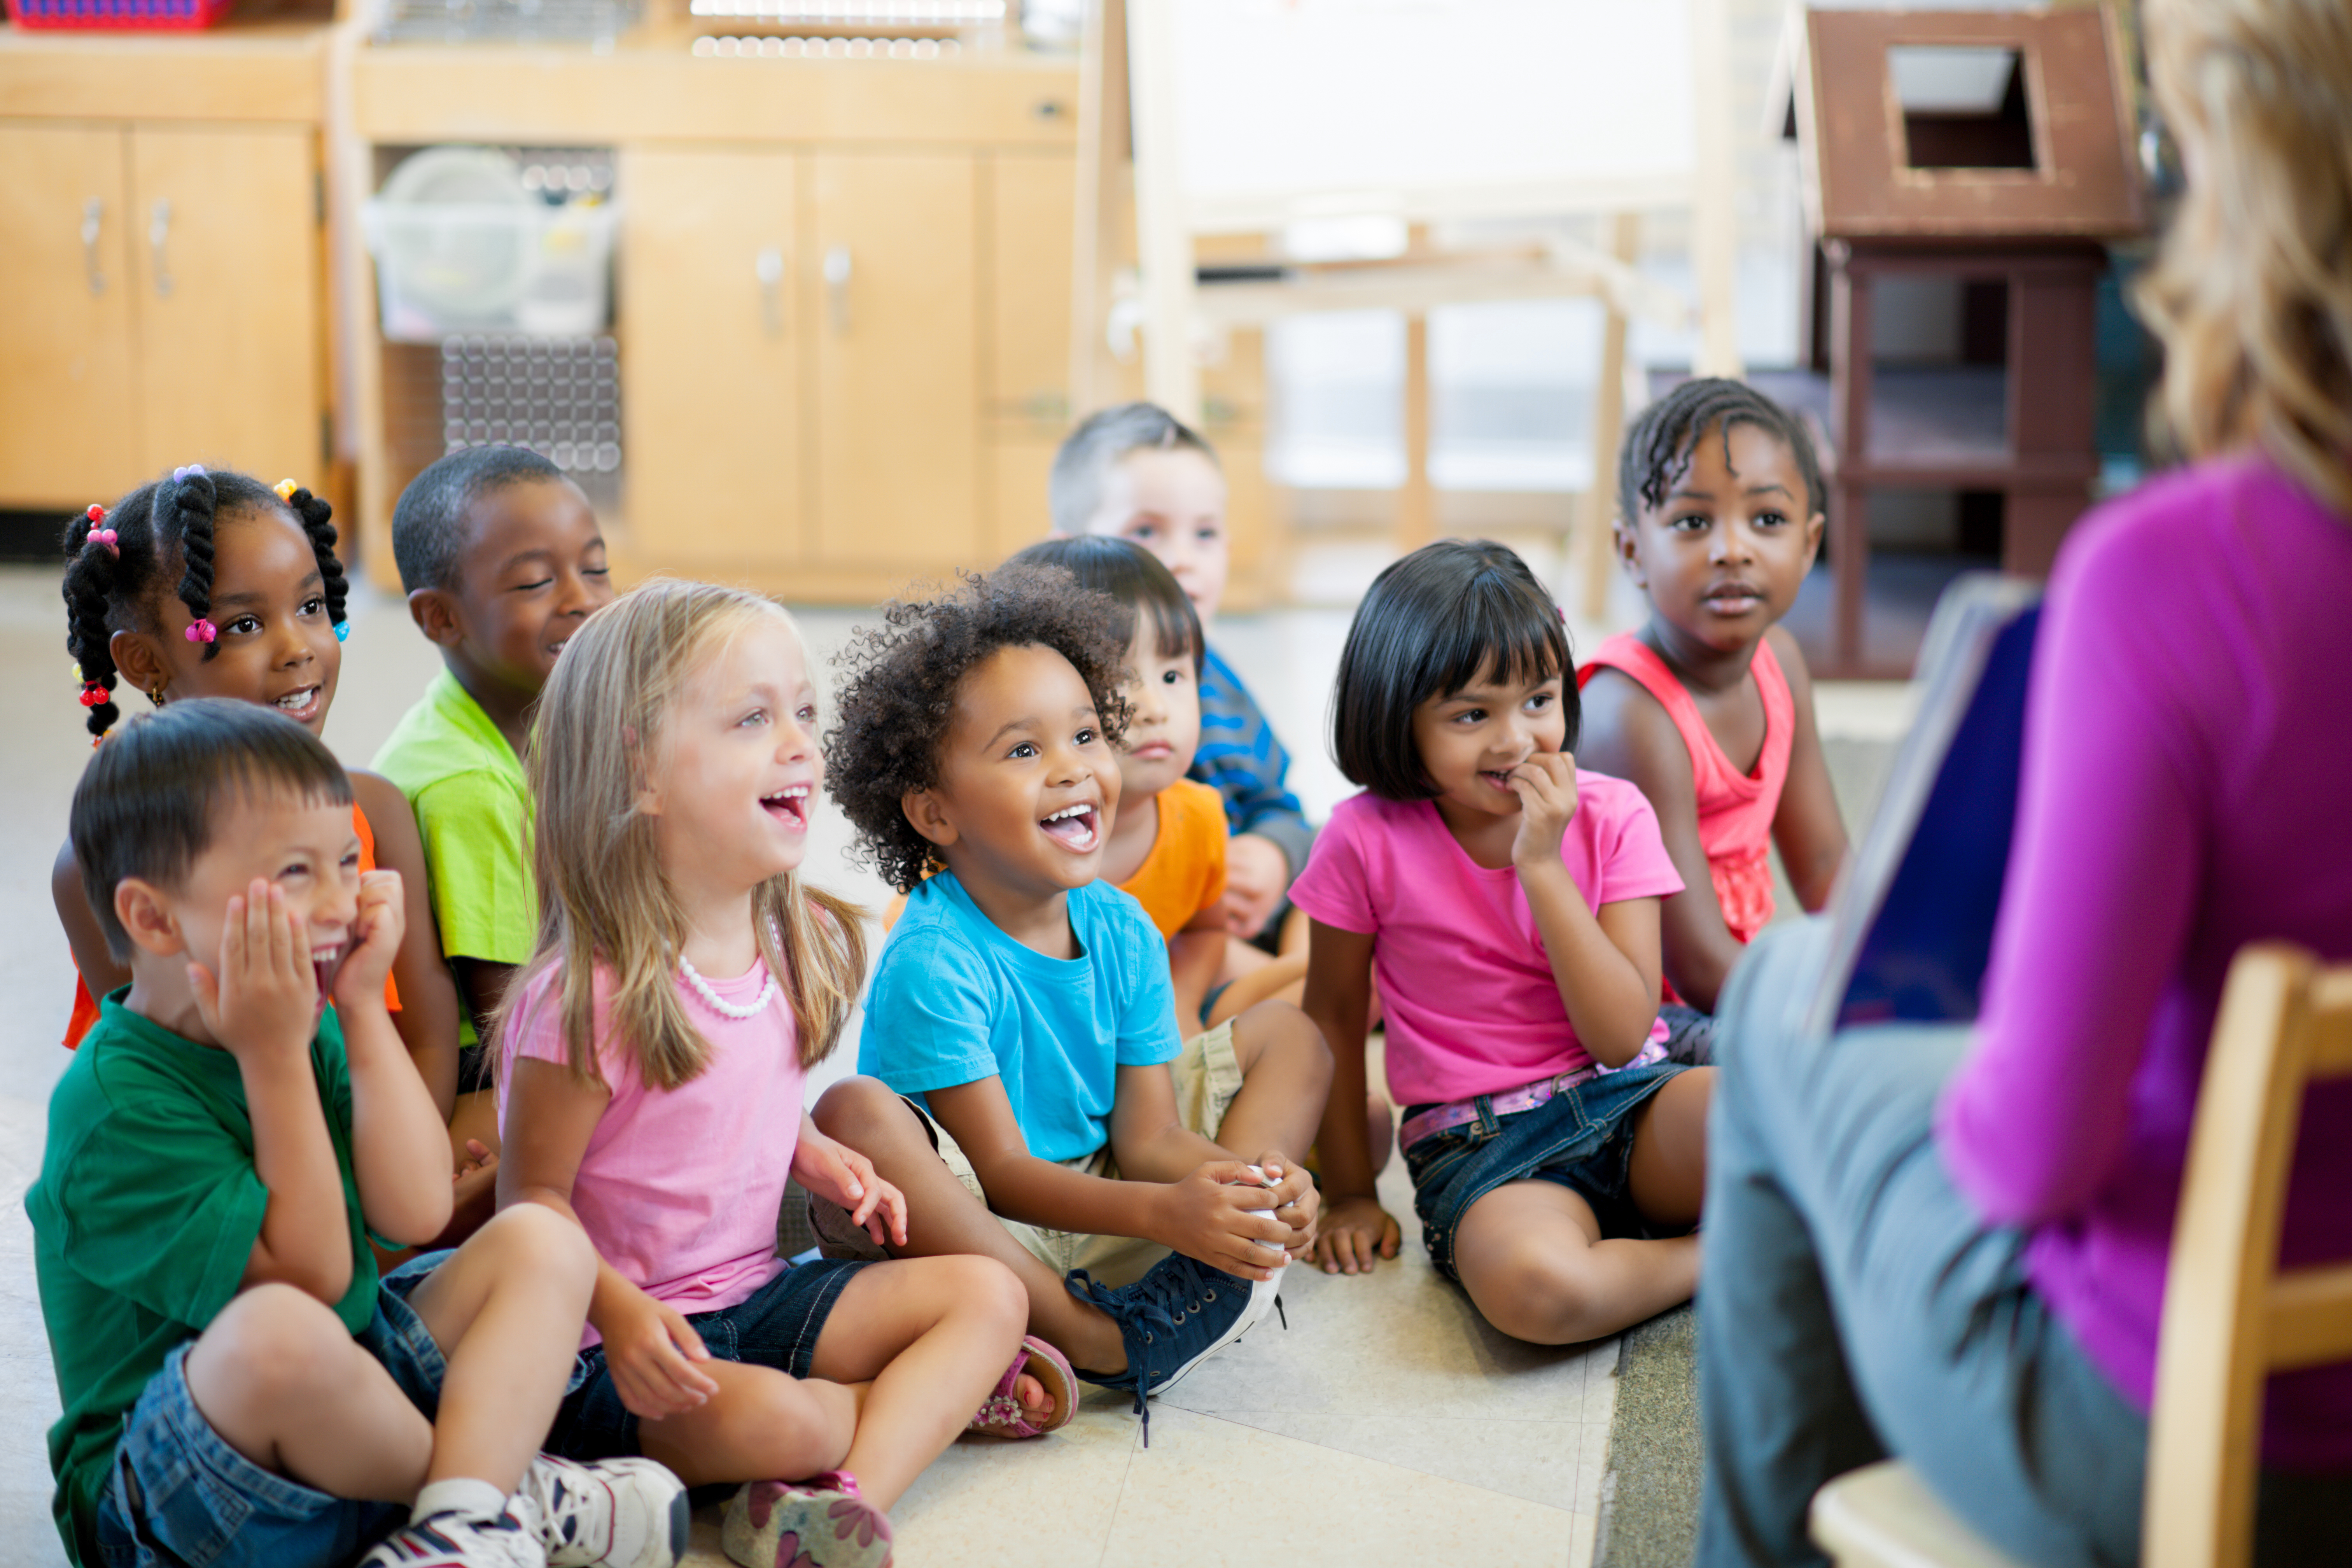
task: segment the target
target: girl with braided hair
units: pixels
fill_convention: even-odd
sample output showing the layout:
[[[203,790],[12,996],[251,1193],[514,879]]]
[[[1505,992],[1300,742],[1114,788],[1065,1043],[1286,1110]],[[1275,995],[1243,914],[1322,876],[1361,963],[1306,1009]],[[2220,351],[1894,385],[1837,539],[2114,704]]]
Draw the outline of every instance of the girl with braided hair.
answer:
[[[1651,602],[1647,625],[1603,642],[1578,673],[1585,719],[1579,762],[1634,783],[1653,804],[1667,851],[1685,886],[1662,905],[1664,1017],[1672,1059],[1697,1065],[1712,1060],[1712,1014],[1725,976],[1775,910],[1769,848],[1777,844],[1799,901],[1808,912],[1823,908],[1848,846],[1815,721],[1809,673],[1794,638],[1778,624],[1791,607],[1822,540],[1822,483],[1811,439],[1799,418],[1739,381],[1703,378],[1684,383],[1642,413],[1622,444],[1616,545],[1625,570]]]
[[[230,698],[268,706],[317,734],[322,731],[339,679],[347,585],[329,504],[289,479],[274,489],[243,474],[191,465],[131,491],[109,510],[92,506],[65,531],[68,647],[76,661],[89,731],[100,741],[121,716],[115,697],[125,683],[157,706],[194,697]],[[435,934],[421,844],[404,796],[379,775],[352,772],[354,822],[362,845],[362,870],[380,867],[401,873],[408,925],[386,989],[398,1031],[446,1121],[457,1095],[457,997]],[[57,858],[51,890],[81,978],[65,1045],[73,1047],[99,1016],[95,999],[130,982],[129,973],[110,952],[68,843]],[[483,1153],[457,1152],[457,1165],[482,1167],[460,1198],[480,1186],[480,1215],[487,1215],[490,1176]]]

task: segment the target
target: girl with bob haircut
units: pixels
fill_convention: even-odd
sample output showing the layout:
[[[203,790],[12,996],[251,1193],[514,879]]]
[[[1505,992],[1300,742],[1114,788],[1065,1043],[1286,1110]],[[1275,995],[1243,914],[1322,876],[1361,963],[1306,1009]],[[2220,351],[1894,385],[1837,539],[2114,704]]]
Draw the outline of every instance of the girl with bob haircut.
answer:
[[[2168,351],[2161,406],[2189,466],[2099,508],[2073,530],[2053,568],[2033,651],[2014,838],[1978,1019],[1816,1033],[1804,1026],[1827,933],[1819,921],[1769,930],[1734,972],[1716,1016],[1720,1087],[1710,1152],[1708,1284],[1699,1306],[1706,1480],[1696,1559],[1703,1566],[1820,1562],[1805,1524],[1810,1499],[1830,1477],[1893,1453],[2001,1554],[2029,1564],[2128,1564],[2141,1561],[2150,1405],[2186,1154],[2224,979],[2240,947],[2284,941],[2336,964],[2352,958],[2352,820],[2341,795],[2352,760],[2342,631],[2352,580],[2352,14],[2342,0],[2147,0],[2144,12],[2156,103],[2181,145],[2189,186],[2138,304]],[[2238,1540],[2191,1542],[2201,1557],[2285,1565],[2352,1562],[2352,1365],[2275,1374],[2263,1392],[2258,1517]],[[2352,1085],[2320,1083],[2305,1098],[2277,1246],[2282,1268],[2335,1265],[2352,1256]]]
[[[1400,1233],[1375,1198],[1363,1106],[1367,1015],[1374,976],[1386,1016],[1388,1087],[1404,1117],[1399,1133],[1431,1258],[1494,1325],[1524,1341],[1560,1344],[1607,1335],[1690,1297],[1696,1283],[1705,1129],[1712,1072],[1665,1063],[1658,1018],[1661,899],[1682,889],[1648,804],[1630,784],[1577,768],[1578,704],[1570,645],[1556,605],[1517,555],[1497,543],[1446,541],[1425,547],[1383,571],[1359,608],[1343,652],[1334,696],[1333,744],[1340,767],[1363,791],[1334,812],[1292,894],[1312,921],[1305,1007],[1333,1049],[1335,1077],[1319,1137],[1326,1209],[1315,1255],[1327,1272],[1359,1273],[1396,1254]]]
[[[580,1222],[600,1255],[579,1384],[562,1405],[551,1442],[566,1453],[656,1457],[690,1485],[746,1482],[727,1507],[721,1543],[747,1566],[887,1563],[892,1552],[887,1509],[961,1430],[1043,1429],[1073,1405],[1066,1370],[1055,1413],[1023,1345],[1027,1299],[1003,1265],[976,1257],[793,1265],[774,1256],[777,1216],[789,1177],[839,1205],[876,1239],[906,1240],[905,1200],[862,1155],[819,1131],[803,1110],[804,1074],[835,1048],[864,976],[862,912],[798,878],[822,779],[814,692],[797,628],[783,609],[755,595],[700,584],[656,581],[597,613],[571,640],[539,702],[530,763],[541,920],[537,953],[509,991],[496,1034],[506,1158],[499,1174],[500,1204],[541,1203]],[[1059,1358],[1035,1346],[1041,1373]]]

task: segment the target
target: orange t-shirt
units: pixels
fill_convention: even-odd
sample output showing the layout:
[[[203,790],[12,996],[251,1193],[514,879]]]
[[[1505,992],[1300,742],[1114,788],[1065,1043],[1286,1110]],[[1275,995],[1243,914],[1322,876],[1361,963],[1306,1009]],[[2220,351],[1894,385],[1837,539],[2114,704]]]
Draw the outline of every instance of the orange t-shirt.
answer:
[[[100,1006],[78,972],[75,1000],[63,1044],[66,1048],[76,1048],[100,1017]],[[362,872],[377,868],[373,828],[356,802],[352,808],[354,828],[361,841],[360,868]],[[394,981],[388,973],[385,984],[387,1009],[397,1013],[401,1006]]]
[[[1222,899],[1226,882],[1227,823],[1221,793],[1212,785],[1183,778],[1159,793],[1159,826],[1151,849],[1135,874],[1118,887],[1137,899],[1165,940],[1188,926],[1199,912]]]

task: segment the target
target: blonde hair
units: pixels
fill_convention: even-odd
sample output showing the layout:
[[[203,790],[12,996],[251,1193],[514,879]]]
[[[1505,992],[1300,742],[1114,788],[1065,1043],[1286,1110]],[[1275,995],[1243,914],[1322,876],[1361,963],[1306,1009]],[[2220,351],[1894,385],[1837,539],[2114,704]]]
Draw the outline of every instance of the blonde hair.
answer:
[[[500,1008],[497,1037],[503,1051],[531,980],[560,963],[561,1024],[572,1069],[582,1079],[601,1081],[594,1029],[596,973],[607,969],[613,977],[605,1003],[612,1045],[631,1052],[643,1082],[672,1090],[701,1073],[710,1052],[678,994],[677,970],[688,923],[658,856],[653,821],[638,810],[638,798],[689,677],[714,653],[761,619],[798,630],[783,608],[758,595],[697,583],[658,580],[644,584],[593,616],[571,640],[539,700],[528,772],[536,816],[532,852],[541,909],[536,953]],[[834,1049],[861,984],[866,960],[861,910],[784,874],[761,884],[752,896],[758,949],[793,1009],[803,1066],[814,1066]]]
[[[2137,301],[2168,352],[2161,405],[2173,439],[2190,458],[2255,446],[2337,510],[2352,513],[2352,7],[2344,0],[2148,0],[2146,26],[2154,95],[2185,153],[2189,184],[2158,263],[2137,287]]]

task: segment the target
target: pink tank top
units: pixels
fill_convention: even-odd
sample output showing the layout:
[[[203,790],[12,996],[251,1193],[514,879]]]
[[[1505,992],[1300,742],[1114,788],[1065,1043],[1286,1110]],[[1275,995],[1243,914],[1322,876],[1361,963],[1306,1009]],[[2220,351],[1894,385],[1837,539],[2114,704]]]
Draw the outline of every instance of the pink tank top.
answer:
[[[1664,706],[1689,752],[1693,765],[1699,840],[1708,859],[1712,883],[1727,927],[1738,941],[1746,944],[1770,921],[1775,908],[1769,850],[1771,827],[1787,778],[1793,738],[1794,707],[1790,687],[1769,642],[1758,643],[1751,666],[1765,712],[1765,740],[1753,772],[1743,773],[1735,767],[1707,728],[1691,697],[1664,662],[1632,633],[1607,638],[1577,673],[1580,690],[1599,667],[1618,669],[1639,683]]]

